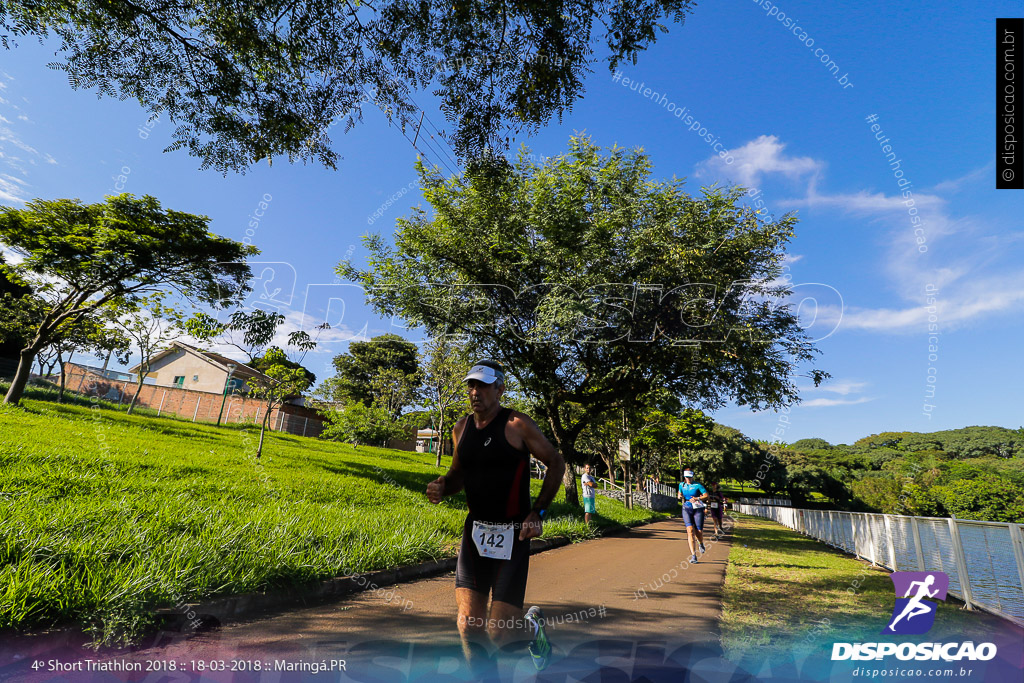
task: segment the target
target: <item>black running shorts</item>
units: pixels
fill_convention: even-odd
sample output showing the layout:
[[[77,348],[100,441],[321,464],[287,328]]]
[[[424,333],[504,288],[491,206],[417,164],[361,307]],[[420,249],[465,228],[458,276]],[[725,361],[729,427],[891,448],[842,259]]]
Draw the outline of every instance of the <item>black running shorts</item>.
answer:
[[[467,515],[458,558],[456,572],[456,588],[467,588],[486,595],[493,591],[492,600],[504,602],[522,609],[524,603],[529,565],[529,540],[522,541],[518,539],[519,528],[517,524],[513,549],[509,560],[481,557],[471,537],[473,519]]]

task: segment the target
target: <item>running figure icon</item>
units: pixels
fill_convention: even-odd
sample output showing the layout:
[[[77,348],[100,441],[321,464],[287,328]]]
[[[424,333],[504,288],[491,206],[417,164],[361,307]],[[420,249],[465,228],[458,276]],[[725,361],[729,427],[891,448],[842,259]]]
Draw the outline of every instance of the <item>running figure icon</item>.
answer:
[[[927,632],[934,623],[937,605],[933,600],[945,600],[949,582],[948,575],[942,572],[895,572],[889,576],[893,581],[896,598],[890,624],[881,632],[892,634],[921,634]]]
[[[939,593],[939,589],[930,592],[929,587],[933,585],[935,580],[933,575],[929,574],[923,581],[917,581],[911,582],[906,593],[903,597],[910,598],[903,610],[889,625],[889,630],[894,630],[894,625],[906,616],[907,622],[914,617],[932,612],[933,606],[929,604],[923,604],[922,599],[926,597],[933,598]],[[918,586],[917,593],[912,597],[909,595],[916,585]]]

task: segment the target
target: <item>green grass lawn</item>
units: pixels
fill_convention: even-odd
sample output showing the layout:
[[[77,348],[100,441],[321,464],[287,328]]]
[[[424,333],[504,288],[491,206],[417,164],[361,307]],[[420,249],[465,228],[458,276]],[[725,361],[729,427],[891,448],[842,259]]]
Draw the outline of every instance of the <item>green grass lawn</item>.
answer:
[[[728,657],[734,659],[784,651],[796,656],[805,655],[834,641],[877,641],[891,614],[895,598],[888,571],[852,557],[770,520],[730,512],[739,521],[735,527],[723,590],[722,641]],[[1007,623],[993,616],[959,609],[959,602],[939,602],[935,624],[930,632],[932,637],[947,631],[962,635],[968,630],[976,642],[1007,628]]]
[[[29,398],[16,408],[0,405],[0,629],[28,630],[77,623],[99,643],[114,645],[130,643],[155,624],[155,609],[217,596],[269,589],[454,555],[466,511],[463,494],[435,506],[423,494],[426,484],[444,471],[433,467],[433,455],[346,445],[284,434],[269,434],[262,460],[254,459],[259,427],[232,425],[224,428],[143,414],[129,415],[109,404],[60,403]],[[565,504],[561,493],[549,509],[543,535],[587,539],[597,534],[582,522],[582,510]],[[626,510],[614,501],[598,497],[597,527],[611,527],[664,517],[642,509]],[[33,389],[31,396],[50,398],[49,390]],[[534,495],[541,482],[532,481]]]

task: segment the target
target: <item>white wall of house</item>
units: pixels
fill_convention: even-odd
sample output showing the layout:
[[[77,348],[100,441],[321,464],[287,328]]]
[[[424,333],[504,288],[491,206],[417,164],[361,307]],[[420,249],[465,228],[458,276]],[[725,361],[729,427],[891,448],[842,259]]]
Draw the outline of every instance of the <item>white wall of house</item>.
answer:
[[[157,384],[168,386],[176,385],[190,390],[220,393],[224,391],[227,373],[209,362],[192,354],[179,349],[176,349],[164,357],[153,363],[150,377],[155,379]],[[182,378],[180,383],[175,382],[176,378]]]

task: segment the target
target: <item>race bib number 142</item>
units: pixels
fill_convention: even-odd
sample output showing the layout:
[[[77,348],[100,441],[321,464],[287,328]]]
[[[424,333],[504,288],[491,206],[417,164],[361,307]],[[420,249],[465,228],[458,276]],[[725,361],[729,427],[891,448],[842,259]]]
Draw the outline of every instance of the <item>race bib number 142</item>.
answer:
[[[509,560],[511,556],[514,535],[514,524],[488,524],[474,520],[472,534],[473,540],[480,556],[503,560]]]

